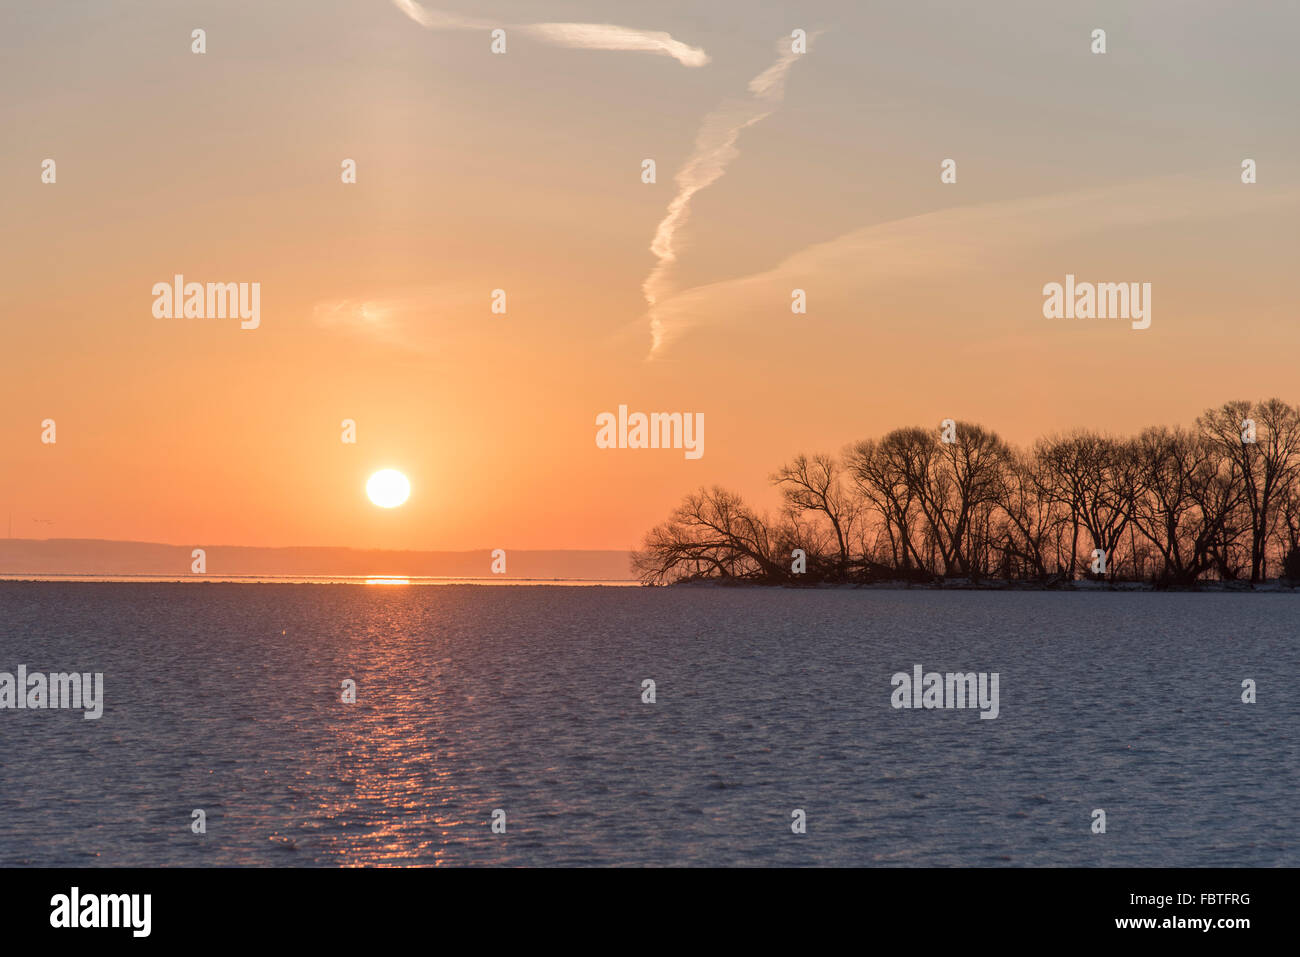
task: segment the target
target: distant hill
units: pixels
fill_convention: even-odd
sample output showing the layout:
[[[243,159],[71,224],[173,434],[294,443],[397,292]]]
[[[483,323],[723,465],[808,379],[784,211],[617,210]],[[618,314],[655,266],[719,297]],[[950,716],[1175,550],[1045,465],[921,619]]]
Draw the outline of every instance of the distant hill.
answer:
[[[605,550],[507,550],[506,575],[491,575],[491,550],[461,551],[406,551],[319,547],[270,548],[197,544],[184,546],[153,543],[87,539],[0,539],[0,575],[143,575],[191,577],[192,551],[197,546],[205,549],[208,576],[436,576],[523,579],[570,579],[631,580],[629,552]]]

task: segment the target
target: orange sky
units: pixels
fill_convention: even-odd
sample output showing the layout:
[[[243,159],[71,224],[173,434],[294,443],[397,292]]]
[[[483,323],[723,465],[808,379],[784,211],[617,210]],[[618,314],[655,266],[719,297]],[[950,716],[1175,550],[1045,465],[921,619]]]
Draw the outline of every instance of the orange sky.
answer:
[[[789,456],[948,416],[982,422],[1016,442],[1081,425],[1129,433],[1151,423],[1189,423],[1205,406],[1236,397],[1300,400],[1299,335],[1291,278],[1300,248],[1294,11],[1235,11],[1226,4],[1104,4],[1084,18],[1015,2],[1002,11],[869,10],[831,2],[750,13],[739,4],[507,3],[439,8],[507,24],[509,52],[493,56],[484,30],[426,28],[392,4],[299,4],[226,3],[202,16],[146,2],[119,11],[7,10],[0,28],[27,41],[0,65],[7,147],[0,162],[6,224],[0,247],[0,522],[12,509],[15,536],[113,538],[188,543],[426,548],[627,548],[698,484],[724,483],[770,505],[766,477]],[[656,315],[667,337],[654,353],[643,285],[657,261],[649,246],[706,134],[763,114],[740,131],[718,177],[693,195]],[[1153,325],[1042,318],[1042,286],[1070,272],[1082,279],[1152,283]],[[595,416],[618,408],[705,413],[705,455],[595,448]],[[197,281],[261,283],[261,323],[153,317],[151,286],[178,273]],[[648,51],[569,49],[521,27],[541,21],[609,22],[666,34],[709,55],[700,67]],[[822,31],[789,67],[780,99],[756,99],[748,84],[775,63],[793,28]],[[382,466],[402,469],[414,487],[407,505],[385,512],[365,500],[365,477]],[[1090,55],[1088,34],[1108,25],[1110,52]],[[808,315],[790,314],[790,289],[807,289]],[[939,183],[939,162],[957,159],[958,183]],[[1259,183],[1240,183],[1242,158],[1258,161]],[[207,28],[207,53],[190,53],[190,30]],[[358,161],[358,183],[340,183],[342,159]],[[342,419],[357,420],[358,444],[340,442]],[[507,314],[489,312],[494,288],[507,290]],[[57,444],[40,443],[44,418],[57,421]],[[57,160],[57,183],[40,182],[44,158]],[[656,184],[639,178],[645,157],[658,163]]]

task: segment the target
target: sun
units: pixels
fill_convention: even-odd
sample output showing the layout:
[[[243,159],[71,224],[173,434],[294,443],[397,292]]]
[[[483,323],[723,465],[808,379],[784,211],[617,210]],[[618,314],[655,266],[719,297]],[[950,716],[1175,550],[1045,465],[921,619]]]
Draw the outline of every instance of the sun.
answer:
[[[410,483],[402,473],[393,469],[383,469],[370,476],[366,486],[368,496],[375,505],[385,508],[393,508],[401,505],[408,499],[410,492]]]

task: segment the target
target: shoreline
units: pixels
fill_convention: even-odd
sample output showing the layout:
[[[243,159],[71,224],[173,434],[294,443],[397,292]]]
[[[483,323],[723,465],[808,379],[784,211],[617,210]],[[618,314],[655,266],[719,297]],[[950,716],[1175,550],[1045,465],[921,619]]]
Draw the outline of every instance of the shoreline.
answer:
[[[1255,584],[1248,582],[1204,582],[1191,585],[1159,585],[1148,582],[1118,581],[1114,582],[1082,581],[1048,583],[1010,580],[983,580],[955,579],[946,581],[912,582],[900,579],[853,583],[813,583],[805,585],[714,579],[710,580],[675,582],[656,587],[681,588],[737,588],[807,590],[901,590],[1066,592],[1074,593],[1105,592],[1159,593],[1166,592],[1193,593],[1231,593],[1300,594],[1300,582],[1292,583],[1279,579],[1271,579]]]

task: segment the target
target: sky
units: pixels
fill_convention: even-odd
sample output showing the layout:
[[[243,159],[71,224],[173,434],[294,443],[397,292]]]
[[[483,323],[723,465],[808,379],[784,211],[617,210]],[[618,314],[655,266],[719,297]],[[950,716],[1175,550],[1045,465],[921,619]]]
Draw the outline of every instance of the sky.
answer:
[[[949,417],[982,423],[1016,444],[1080,426],[1127,434],[1150,424],[1190,424],[1202,409],[1234,398],[1300,398],[1294,265],[1300,248],[1300,70],[1292,49],[1300,8],[1272,3],[906,3],[393,2],[18,2],[0,9],[0,121],[6,134],[0,169],[0,522],[12,512],[15,537],[98,537],[174,543],[385,548],[630,548],[691,489],[720,483],[772,508],[768,476],[790,457]],[[1151,283],[1151,324],[1043,317],[1044,284],[1078,280]],[[619,409],[704,414],[704,451],[597,448],[596,416]],[[179,273],[189,281],[260,283],[260,321],[155,317],[153,287]],[[365,479],[379,468],[401,469],[413,489],[405,506],[380,510],[365,497]],[[956,183],[940,182],[943,160],[956,160]],[[1240,181],[1245,158],[1256,160],[1257,183]],[[792,290],[805,290],[807,313],[791,312]],[[356,421],[356,443],[341,441],[343,419]],[[343,160],[356,161],[356,183],[341,182]],[[192,53],[192,30],[205,30],[206,52]],[[56,160],[56,182],[42,182],[43,160]],[[56,442],[42,442],[44,419],[56,421]],[[792,31],[806,31],[807,52],[793,51]],[[656,161],[655,183],[643,182],[643,160]],[[1090,52],[1099,27],[1108,50]]]

